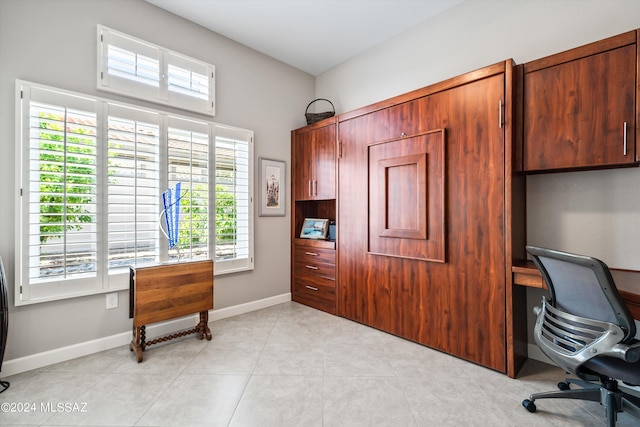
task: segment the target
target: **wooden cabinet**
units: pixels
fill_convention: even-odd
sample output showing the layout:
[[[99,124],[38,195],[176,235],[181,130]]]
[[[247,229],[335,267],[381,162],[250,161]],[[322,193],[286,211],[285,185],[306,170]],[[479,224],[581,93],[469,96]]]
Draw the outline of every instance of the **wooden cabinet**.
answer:
[[[291,257],[291,291],[293,300],[336,315],[336,241],[306,239],[298,238],[305,218],[320,218],[335,221],[337,216],[336,209],[336,119],[335,117],[292,131],[292,208],[291,231],[292,236]]]
[[[522,170],[528,172],[599,168],[635,164],[637,160],[636,141],[637,133],[636,114],[638,90],[636,72],[638,61],[636,52],[637,40],[636,30],[624,34],[524,64],[522,68],[523,84],[522,128]]]
[[[335,199],[336,195],[335,187],[336,173],[335,160],[336,156],[335,119],[323,121],[292,132],[293,193],[293,199],[298,200],[320,200]]]
[[[294,245],[294,252],[292,284],[292,299],[296,301],[336,315],[336,302],[335,298],[336,284],[336,259],[335,242],[327,241],[319,241],[300,239],[296,239]]]
[[[512,233],[512,224],[516,222],[523,228],[524,221],[513,221],[513,211],[524,213],[524,208],[513,209],[512,188],[519,178],[512,177],[511,152],[512,130],[512,61],[507,61],[389,100],[387,105],[379,105],[339,116],[338,134],[341,146],[338,181],[339,207],[338,273],[337,304],[339,315],[446,352],[502,372],[507,372],[506,286],[511,280],[512,238],[524,232]]]

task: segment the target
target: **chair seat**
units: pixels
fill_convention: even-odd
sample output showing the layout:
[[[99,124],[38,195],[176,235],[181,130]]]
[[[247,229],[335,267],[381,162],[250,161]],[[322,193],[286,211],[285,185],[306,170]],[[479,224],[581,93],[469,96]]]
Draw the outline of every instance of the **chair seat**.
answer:
[[[586,373],[594,375],[603,375],[617,379],[629,385],[636,386],[640,385],[640,361],[635,363],[630,363],[618,358],[606,356],[594,357],[583,364],[579,369],[580,373]]]

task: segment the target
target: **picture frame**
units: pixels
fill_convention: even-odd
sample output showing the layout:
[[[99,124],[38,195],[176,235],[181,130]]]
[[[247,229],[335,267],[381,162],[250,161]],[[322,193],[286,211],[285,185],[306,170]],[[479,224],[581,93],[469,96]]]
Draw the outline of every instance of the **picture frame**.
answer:
[[[286,195],[286,163],[283,161],[263,158],[259,158],[259,183],[260,187],[259,200],[259,216],[285,216]]]
[[[322,240],[326,239],[329,223],[329,219],[305,218],[303,224],[300,235],[300,238],[311,239],[315,239]]]

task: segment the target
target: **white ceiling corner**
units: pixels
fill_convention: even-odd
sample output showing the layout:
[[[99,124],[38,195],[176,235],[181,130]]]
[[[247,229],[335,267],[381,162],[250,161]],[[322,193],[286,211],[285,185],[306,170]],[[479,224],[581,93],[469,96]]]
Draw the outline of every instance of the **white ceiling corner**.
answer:
[[[462,2],[464,0],[145,0],[148,2],[276,59],[316,76],[433,17]]]

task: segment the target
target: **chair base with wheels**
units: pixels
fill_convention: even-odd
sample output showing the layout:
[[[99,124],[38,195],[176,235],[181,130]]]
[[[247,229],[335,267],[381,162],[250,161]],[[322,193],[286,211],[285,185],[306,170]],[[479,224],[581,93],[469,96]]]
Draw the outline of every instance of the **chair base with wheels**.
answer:
[[[528,399],[523,400],[522,404],[529,412],[534,413],[537,409],[535,401],[541,399],[555,398],[568,399],[573,399],[598,402],[604,407],[608,426],[611,427],[615,426],[617,419],[617,414],[621,412],[626,412],[635,417],[640,418],[640,397],[634,395],[628,392],[621,390],[616,380],[614,380],[604,377],[600,379],[600,384],[584,380],[578,379],[568,378],[563,382],[558,383],[558,391],[545,392],[532,394]],[[578,389],[572,389],[571,385],[582,387]]]

